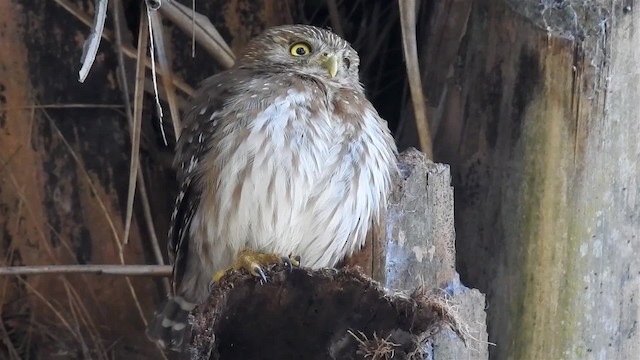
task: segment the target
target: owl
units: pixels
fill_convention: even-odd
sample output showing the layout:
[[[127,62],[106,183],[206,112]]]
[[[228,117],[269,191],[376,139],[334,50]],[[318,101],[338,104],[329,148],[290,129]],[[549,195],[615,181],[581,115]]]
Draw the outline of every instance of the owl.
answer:
[[[207,297],[210,282],[230,268],[244,268],[265,282],[263,267],[275,261],[296,265],[297,254],[304,265],[311,268],[332,267],[362,246],[369,226],[380,219],[393,174],[397,172],[397,149],[387,125],[367,99],[359,79],[359,56],[349,43],[330,31],[311,26],[295,25],[270,28],[250,41],[232,69],[215,75],[202,83],[185,118],[184,128],[178,141],[175,162],[179,187],[169,233],[169,252],[173,267],[172,293],[161,311],[157,313],[147,332],[150,337],[164,346],[180,349],[187,326],[187,314]]]

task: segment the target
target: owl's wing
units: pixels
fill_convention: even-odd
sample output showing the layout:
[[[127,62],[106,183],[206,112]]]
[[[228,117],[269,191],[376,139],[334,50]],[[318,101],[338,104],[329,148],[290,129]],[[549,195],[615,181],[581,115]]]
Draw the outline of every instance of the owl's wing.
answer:
[[[186,113],[181,134],[176,145],[176,154],[174,160],[174,166],[177,170],[177,178],[179,185],[179,191],[172,216],[168,237],[168,250],[170,261],[173,266],[172,281],[174,294],[183,279],[188,264],[190,227],[194,216],[200,204],[202,190],[198,185],[199,179],[202,175],[198,170],[198,163],[212,149],[212,139],[221,122],[218,117],[227,100],[233,93],[235,82],[231,81],[234,77],[234,72],[226,72],[214,76],[204,81],[191,103],[190,110]]]

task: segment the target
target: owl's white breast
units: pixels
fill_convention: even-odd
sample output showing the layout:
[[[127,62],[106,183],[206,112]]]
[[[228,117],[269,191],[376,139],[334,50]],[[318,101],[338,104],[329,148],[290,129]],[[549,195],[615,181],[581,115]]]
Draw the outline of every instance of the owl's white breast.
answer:
[[[309,112],[308,95],[291,90],[280,96],[248,122],[235,121],[225,129],[225,138],[212,150],[217,152],[217,182],[211,195],[216,201],[204,201],[193,225],[205,229],[207,246],[202,247],[202,255],[211,260],[211,272],[227,267],[240,250],[247,248],[285,255],[300,255],[303,265],[313,267],[332,266],[362,245],[368,227],[383,203],[388,189],[393,153],[385,141],[386,134],[373,110],[367,109],[358,125],[331,117],[329,109],[322,105],[321,111]]]

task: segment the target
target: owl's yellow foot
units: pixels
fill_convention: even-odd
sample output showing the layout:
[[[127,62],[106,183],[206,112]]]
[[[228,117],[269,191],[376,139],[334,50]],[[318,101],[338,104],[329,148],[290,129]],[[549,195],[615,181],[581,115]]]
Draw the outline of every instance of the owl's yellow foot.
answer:
[[[227,271],[245,269],[252,275],[259,278],[262,283],[268,282],[266,276],[262,268],[274,264],[283,264],[291,270],[295,267],[300,267],[300,256],[293,256],[283,257],[275,254],[258,252],[251,250],[243,250],[239,255],[233,265],[226,269],[216,272],[213,278],[213,282],[218,282],[224,275]]]

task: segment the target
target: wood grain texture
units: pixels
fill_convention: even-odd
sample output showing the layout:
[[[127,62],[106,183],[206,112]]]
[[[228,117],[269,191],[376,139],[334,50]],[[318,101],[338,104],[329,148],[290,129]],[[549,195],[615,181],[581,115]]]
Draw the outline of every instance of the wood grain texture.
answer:
[[[429,352],[434,360],[455,359],[488,359],[488,352],[484,295],[477,290],[468,288],[460,283],[455,267],[456,260],[453,191],[449,166],[432,162],[422,153],[414,149],[403,151],[399,158],[400,176],[395,179],[382,231],[374,231],[374,236],[360,254],[347,263],[359,265],[364,261],[364,269],[373,269],[369,274],[389,289],[408,292],[422,286],[440,296],[445,296],[459,311],[460,320],[469,327],[466,346],[453,332],[447,329],[432,339]]]
[[[591,1],[472,1],[473,5],[455,61],[430,70],[436,72],[451,68],[441,102],[433,105],[440,124],[434,145],[436,160],[451,164],[455,188],[458,267],[464,282],[487,292],[490,340],[498,344],[492,351],[495,359],[566,359],[635,358],[640,350],[640,334],[636,329],[640,314],[636,298],[640,288],[640,221],[638,217],[639,140],[640,128],[637,111],[640,95],[637,84],[640,59],[638,50],[640,14],[628,8],[629,2]]]

